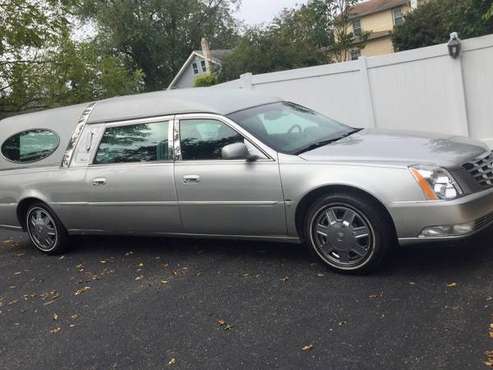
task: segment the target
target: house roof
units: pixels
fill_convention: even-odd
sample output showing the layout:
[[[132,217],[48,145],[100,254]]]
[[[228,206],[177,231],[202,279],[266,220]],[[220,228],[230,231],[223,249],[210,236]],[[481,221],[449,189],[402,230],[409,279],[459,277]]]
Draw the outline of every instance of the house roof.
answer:
[[[384,11],[390,9],[410,3],[409,0],[370,0],[358,4],[353,7],[350,12],[350,17],[355,18]]]
[[[214,50],[210,50],[211,56],[211,61],[214,62],[222,62],[227,55],[231,54],[232,50],[230,49],[212,49]],[[202,52],[202,50],[195,50],[194,53],[199,56],[205,59],[205,57]]]
[[[172,89],[192,62],[196,56],[200,58],[206,59],[201,50],[194,50],[191,54],[168,87],[168,89]],[[221,66],[224,59],[228,54],[232,52],[232,50],[226,49],[210,49],[211,57],[210,62],[215,64]]]

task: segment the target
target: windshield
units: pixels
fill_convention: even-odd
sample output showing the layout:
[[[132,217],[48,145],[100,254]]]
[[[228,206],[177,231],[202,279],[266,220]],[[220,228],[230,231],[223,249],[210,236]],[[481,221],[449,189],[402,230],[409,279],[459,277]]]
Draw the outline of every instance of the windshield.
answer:
[[[280,102],[260,106],[244,110],[230,114],[229,118],[236,122],[242,127],[267,145],[279,152],[289,154],[300,154],[303,152],[345,137],[356,130],[324,116],[312,110],[293,103],[285,102]]]

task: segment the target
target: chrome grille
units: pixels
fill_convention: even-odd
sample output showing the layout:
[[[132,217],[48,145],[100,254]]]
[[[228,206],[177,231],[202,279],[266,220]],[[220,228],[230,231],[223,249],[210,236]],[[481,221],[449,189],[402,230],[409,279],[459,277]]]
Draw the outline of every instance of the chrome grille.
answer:
[[[469,172],[472,177],[483,187],[493,187],[493,152],[488,152],[470,162],[465,163],[463,166],[464,169]]]

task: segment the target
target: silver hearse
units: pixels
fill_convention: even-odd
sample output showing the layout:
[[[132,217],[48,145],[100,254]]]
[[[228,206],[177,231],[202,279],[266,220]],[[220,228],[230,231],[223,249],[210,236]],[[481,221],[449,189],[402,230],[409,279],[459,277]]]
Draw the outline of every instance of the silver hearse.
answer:
[[[330,268],[344,272],[366,272],[379,265],[388,250],[399,243],[462,238],[478,232],[493,222],[493,154],[485,145],[466,138],[384,130],[356,129],[337,122],[300,105],[239,90],[194,89],[115,98],[93,103],[21,115],[0,121],[0,227],[26,231],[34,246],[42,252],[50,254],[60,253],[66,248],[70,236],[80,234],[126,234],[240,238],[303,242]]]

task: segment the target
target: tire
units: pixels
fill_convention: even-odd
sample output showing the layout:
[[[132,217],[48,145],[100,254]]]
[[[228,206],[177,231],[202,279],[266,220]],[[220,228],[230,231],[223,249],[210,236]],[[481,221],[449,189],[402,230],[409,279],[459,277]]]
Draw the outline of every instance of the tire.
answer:
[[[392,221],[381,205],[372,199],[356,194],[341,192],[319,198],[309,208],[305,216],[304,229],[305,242],[319,259],[332,270],[342,273],[367,274],[380,266],[386,254],[396,242],[396,237]]]
[[[64,226],[54,212],[44,203],[39,202],[31,204],[26,213],[25,220],[26,230],[32,243],[37,250],[45,254],[52,255],[62,254],[66,249],[68,244],[68,235]]]

